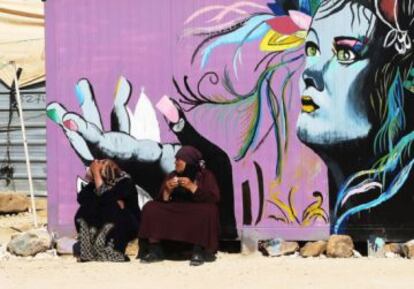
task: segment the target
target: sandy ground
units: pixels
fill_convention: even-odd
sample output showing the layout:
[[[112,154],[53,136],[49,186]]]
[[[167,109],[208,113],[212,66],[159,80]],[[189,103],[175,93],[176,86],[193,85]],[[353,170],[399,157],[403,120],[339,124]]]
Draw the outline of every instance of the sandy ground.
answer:
[[[317,289],[332,288],[338,289],[345,288],[377,289],[381,288],[388,289],[414,289],[414,260],[400,259],[379,259],[369,258],[337,259],[317,258],[305,259],[298,257],[289,257],[269,258],[256,254],[248,255],[219,253],[217,261],[198,267],[190,267],[187,261],[166,261],[155,264],[142,264],[134,258],[131,262],[122,264],[112,263],[77,263],[73,257],[59,257],[48,259],[12,259],[5,261],[0,261],[0,289],[24,289],[28,288],[57,289],[109,288],[113,289],[146,288],[192,288],[239,288],[286,288],[290,289],[299,288],[313,288]],[[21,229],[30,228],[30,214],[21,214],[17,216],[0,216],[0,243],[5,245],[11,234]],[[47,214],[44,204],[39,213],[41,223],[45,223]],[[45,203],[41,201],[40,205]]]
[[[0,289],[18,289],[35,288],[50,289],[117,288],[122,289],[135,288],[236,288],[240,289],[247,288],[313,288],[322,289],[326,288],[345,289],[353,288],[376,289],[380,288],[393,289],[405,288],[410,289],[414,288],[414,261],[402,259],[370,259],[366,258],[356,259],[306,259],[286,257],[278,258],[267,258],[259,256],[248,256],[221,254],[216,262],[197,267],[190,267],[187,262],[182,261],[176,262],[170,261],[154,264],[140,264],[137,260],[124,264],[92,263],[78,263],[72,258],[60,258],[56,260],[37,260],[29,261],[17,260],[0,262]]]

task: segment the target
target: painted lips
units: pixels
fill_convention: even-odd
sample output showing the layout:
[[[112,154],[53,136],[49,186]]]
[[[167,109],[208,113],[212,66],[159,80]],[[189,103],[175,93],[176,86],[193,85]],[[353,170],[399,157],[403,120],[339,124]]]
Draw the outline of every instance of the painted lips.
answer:
[[[309,96],[302,96],[301,99],[302,108],[302,112],[309,113],[311,113],[319,109],[319,106],[315,103],[314,103],[313,99]]]

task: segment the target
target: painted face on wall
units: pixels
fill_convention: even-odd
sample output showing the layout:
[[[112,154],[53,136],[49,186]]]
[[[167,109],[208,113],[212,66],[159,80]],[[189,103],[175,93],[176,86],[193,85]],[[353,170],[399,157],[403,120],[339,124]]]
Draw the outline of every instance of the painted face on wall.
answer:
[[[363,93],[363,86],[370,84],[364,83],[368,70],[370,49],[369,45],[376,17],[371,11],[362,6],[341,1],[329,1],[321,6],[315,16],[307,37],[305,46],[306,52],[306,61],[305,68],[300,81],[300,87],[302,106],[302,110],[298,118],[297,129],[298,136],[303,143],[321,145],[330,145],[366,137],[372,126],[368,118],[368,102],[369,96]],[[340,4],[342,9],[335,11]]]

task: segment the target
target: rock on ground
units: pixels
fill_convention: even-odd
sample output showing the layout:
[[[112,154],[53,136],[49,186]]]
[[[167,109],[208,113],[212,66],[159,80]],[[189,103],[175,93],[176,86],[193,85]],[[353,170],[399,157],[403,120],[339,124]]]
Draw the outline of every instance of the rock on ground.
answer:
[[[389,243],[384,246],[384,251],[385,257],[396,257],[401,256],[404,254],[403,251],[403,247],[401,244],[395,243]]]
[[[9,260],[10,258],[10,254],[11,253],[7,252],[6,247],[4,247],[1,243],[0,246],[0,261],[2,261]]]
[[[7,250],[13,254],[20,256],[33,256],[40,252],[44,252],[50,248],[52,243],[52,239],[48,232],[44,227],[40,229],[34,229],[27,232],[16,234],[12,236],[12,238],[7,247]]]
[[[414,259],[414,240],[410,240],[412,241],[406,242],[407,243],[403,244],[403,248],[404,256],[410,259]]]
[[[356,250],[353,250],[353,258],[362,258],[362,254]]]
[[[289,255],[293,254],[298,251],[300,245],[296,242],[290,242],[284,241],[281,239],[272,239],[270,240],[260,241],[259,244],[259,249],[262,253],[263,255],[268,256],[275,257],[285,255]]]
[[[307,242],[300,250],[300,255],[303,257],[318,257],[326,251],[327,246],[327,242],[325,241],[319,241],[315,242]]]
[[[138,244],[138,240],[136,239],[130,242],[129,243],[126,249],[126,255],[134,257],[137,256],[139,248]]]
[[[346,235],[331,235],[328,241],[327,248],[327,257],[342,258],[348,258],[353,256],[354,245],[351,237]]]
[[[293,254],[299,250],[299,244],[296,242],[289,242],[283,241],[280,248],[281,255],[288,255]]]
[[[55,249],[52,249],[36,254],[37,255],[33,258],[37,260],[44,259],[54,259],[58,258],[58,254],[56,250]]]
[[[58,254],[61,255],[72,255],[73,253],[73,246],[76,242],[77,241],[73,238],[65,237],[61,237],[63,238],[59,238],[56,242],[56,249]]]
[[[16,193],[0,193],[0,214],[18,213],[21,212],[27,211],[29,207],[29,201],[27,197],[25,195]]]

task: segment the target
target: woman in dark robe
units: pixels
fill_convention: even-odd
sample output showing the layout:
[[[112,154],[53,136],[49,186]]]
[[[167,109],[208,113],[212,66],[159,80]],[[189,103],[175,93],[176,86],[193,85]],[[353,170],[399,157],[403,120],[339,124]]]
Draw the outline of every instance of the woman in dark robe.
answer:
[[[148,240],[149,244],[148,252],[141,256],[141,262],[146,263],[161,261],[164,257],[160,242],[162,240],[186,242],[194,245],[190,265],[200,265],[207,261],[212,261],[218,246],[219,222],[218,203],[220,199],[220,194],[216,180],[212,172],[202,166],[202,154],[192,146],[184,146],[176,153],[176,170],[168,175],[162,185],[158,199],[147,203],[144,207],[142,213],[142,222],[139,233],[139,238]]]
[[[129,175],[119,169],[119,168],[112,160],[96,160],[92,162],[87,175],[89,182],[80,192],[76,198],[80,206],[75,216],[75,221],[79,242],[79,257],[80,261],[110,261],[117,262],[128,261],[129,259],[125,254],[125,250],[128,242],[136,238],[138,233],[140,210],[139,211],[137,191],[134,184]]]

